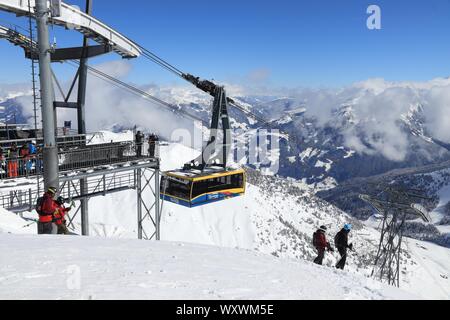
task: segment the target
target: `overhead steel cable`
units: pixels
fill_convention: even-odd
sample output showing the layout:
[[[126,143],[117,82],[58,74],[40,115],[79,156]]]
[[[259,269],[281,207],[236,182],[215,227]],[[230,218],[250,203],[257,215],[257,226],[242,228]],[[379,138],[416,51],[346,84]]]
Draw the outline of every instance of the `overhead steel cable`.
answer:
[[[176,106],[166,102],[144,91],[124,82],[88,65],[89,72],[98,78],[105,80],[112,84],[125,89],[132,93],[145,99],[153,101],[179,114],[200,122],[206,126],[210,125],[206,121],[187,112]],[[142,46],[134,42],[134,44],[142,50],[142,56],[150,60],[158,65],[188,82],[186,75],[188,75]],[[261,123],[270,128],[278,130],[286,135],[288,142],[292,136],[287,132],[281,130],[271,122],[240,106],[234,101],[229,103],[232,106]],[[17,28],[25,29],[17,25],[7,23]],[[80,62],[73,60],[74,63],[78,64]],[[297,140],[295,136],[293,140]]]
[[[180,77],[183,78],[183,76],[184,72],[183,72],[177,68],[161,58],[149,50],[142,46],[136,43],[135,44],[143,51],[142,55],[148,59],[151,60],[157,64],[171,72]]]
[[[157,103],[169,109],[174,112],[189,118],[192,120],[201,122],[204,126],[208,127],[210,125],[206,121],[198,117],[187,112],[175,105],[171,104],[156,97],[147,92],[135,87],[101,71],[91,66],[88,66],[88,71],[93,75],[101,79],[106,80],[110,83],[126,90],[140,97]],[[253,118],[261,123],[271,129],[279,130],[282,133],[287,136],[285,140],[290,141],[293,137],[295,141],[297,141],[296,137],[291,136],[289,133],[281,130],[272,123],[261,117],[247,110],[243,107],[238,105],[236,101],[230,103],[233,107],[247,115]],[[71,61],[78,65],[79,62],[76,60]]]
[[[158,103],[166,106],[178,112],[183,113],[183,111],[175,106],[170,104],[155,97],[150,95],[149,94],[118,79],[104,73],[99,70],[89,66],[88,68],[94,73],[115,82],[121,86],[126,87],[130,90],[135,91],[139,94],[149,95],[148,98]],[[148,59],[157,64],[163,68],[173,73],[181,78],[186,81],[185,77],[182,76],[186,74],[182,71],[143,46],[135,42],[132,42],[137,46],[143,51],[143,56]],[[244,108],[240,106],[235,102],[230,104],[245,114],[250,116],[256,120],[269,127],[273,129],[279,129],[274,126],[271,122]],[[193,119],[204,122],[203,120],[190,114],[186,112],[184,113]],[[20,26],[9,22],[10,21],[4,21],[12,26],[28,31]],[[79,61],[72,61],[76,63]]]
[[[192,120],[202,123],[206,127],[210,127],[208,122],[196,116],[191,114],[176,106],[160,99],[134,86],[124,82],[95,68],[91,66],[88,66],[89,73],[96,77],[120,88],[124,89],[133,94],[137,96],[157,103],[161,105],[182,116],[188,117]],[[262,118],[250,112],[244,108],[240,106],[234,101],[231,105],[240,111],[254,118],[268,127],[278,130],[273,124]],[[80,63],[76,59],[68,63],[74,67]],[[288,142],[291,136],[287,132],[279,131],[287,135]]]
[[[106,81],[116,86],[126,90],[135,95],[145,99],[150,100],[170,109],[171,111],[187,117],[193,120],[198,121],[205,125],[206,123],[204,120],[183,110],[178,107],[174,105],[164,101],[154,96],[149,93],[134,86],[124,82],[93,67],[91,66],[87,66],[90,73],[96,77]],[[79,63],[78,61],[75,60],[66,62],[70,65],[77,68]]]
[[[135,43],[143,52],[143,56],[152,61],[183,79],[190,83],[192,83],[186,79],[187,74],[183,72],[169,63],[152,52],[141,45]],[[268,127],[271,129],[275,129],[281,132],[286,135],[288,140],[293,137],[289,133],[281,130],[277,127],[271,122],[256,114],[240,106],[234,101],[229,103],[231,105],[245,114],[249,116]],[[294,140],[298,140],[295,138],[294,136]]]

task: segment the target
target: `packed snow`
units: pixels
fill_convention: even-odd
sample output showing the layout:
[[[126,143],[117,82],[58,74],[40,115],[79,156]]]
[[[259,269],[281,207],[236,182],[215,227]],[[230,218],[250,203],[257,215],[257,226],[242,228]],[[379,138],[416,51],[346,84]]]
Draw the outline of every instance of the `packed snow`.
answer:
[[[44,300],[79,299],[138,299],[187,299],[202,300],[231,299],[412,299],[418,298],[401,290],[358,276],[318,266],[302,261],[277,258],[251,251],[172,242],[147,242],[135,240],[121,240],[50,236],[24,236],[1,234],[0,239],[0,287],[0,299],[40,299]]]

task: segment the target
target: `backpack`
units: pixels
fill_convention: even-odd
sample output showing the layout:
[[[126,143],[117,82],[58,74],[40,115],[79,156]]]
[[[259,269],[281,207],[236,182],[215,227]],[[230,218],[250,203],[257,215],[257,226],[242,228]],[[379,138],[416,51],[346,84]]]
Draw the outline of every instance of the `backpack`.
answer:
[[[44,202],[44,197],[39,197],[37,200],[36,204],[35,209],[38,214],[42,216],[45,215],[43,211],[42,210],[42,206]]]
[[[318,246],[318,241],[319,243],[318,238],[318,233],[317,231],[313,233],[313,238],[312,236],[313,242],[313,246],[316,247]]]

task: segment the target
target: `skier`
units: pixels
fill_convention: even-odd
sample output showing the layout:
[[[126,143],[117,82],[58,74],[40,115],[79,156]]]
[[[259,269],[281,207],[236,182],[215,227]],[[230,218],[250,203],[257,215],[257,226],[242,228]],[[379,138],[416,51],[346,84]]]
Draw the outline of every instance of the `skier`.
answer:
[[[349,249],[353,251],[353,244],[348,244],[348,236],[352,228],[352,224],[345,224],[344,228],[339,231],[336,235],[334,239],[336,248],[337,248],[341,258],[336,265],[336,268],[341,269],[343,270],[345,266],[346,262],[347,254],[347,249]]]
[[[313,244],[316,249],[318,252],[318,256],[315,258],[314,263],[317,264],[322,265],[326,249],[329,252],[334,252],[334,250],[329,243],[326,238],[327,227],[325,226],[321,226],[313,235]]]
[[[63,197],[60,196],[56,201],[57,207],[58,212],[55,215],[55,221],[57,228],[57,234],[64,235],[70,234],[69,233],[69,231],[66,225],[65,215],[72,209],[72,207],[66,208],[64,205],[64,201]]]
[[[58,206],[54,198],[57,193],[57,189],[54,187],[49,187],[42,197],[37,200],[36,210],[39,215],[38,230],[38,234],[57,234],[56,226],[54,223],[55,216],[58,212]]]

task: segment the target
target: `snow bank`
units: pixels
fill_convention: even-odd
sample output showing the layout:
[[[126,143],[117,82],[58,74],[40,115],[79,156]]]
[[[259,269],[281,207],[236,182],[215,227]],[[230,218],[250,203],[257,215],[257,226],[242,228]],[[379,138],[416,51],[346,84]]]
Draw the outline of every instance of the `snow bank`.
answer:
[[[397,289],[385,286],[360,276],[353,275],[300,261],[281,259],[248,251],[179,243],[155,242],[85,238],[77,237],[0,235],[0,261],[5,262],[0,265],[0,299],[169,299],[192,299],[196,300],[225,299],[415,299],[412,295]]]
[[[15,214],[0,208],[0,234],[4,233],[21,234],[37,234],[37,228],[36,224],[32,221],[28,221]]]

